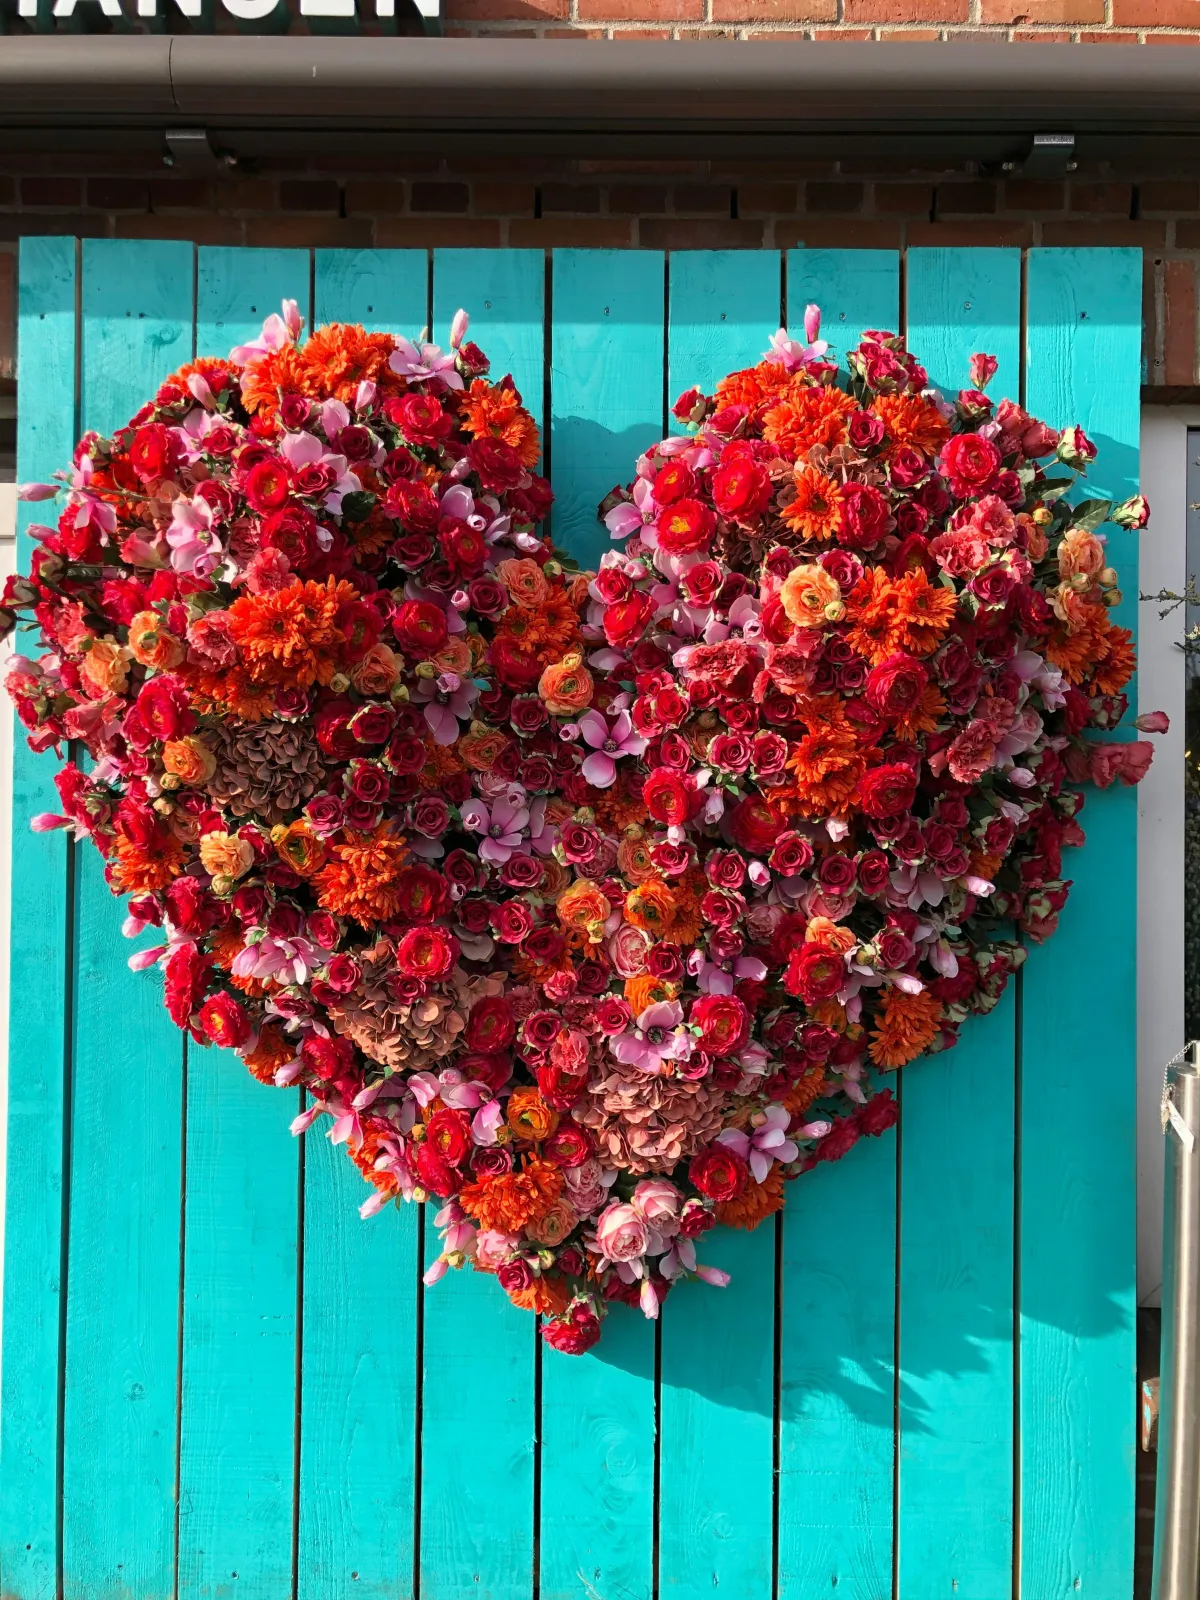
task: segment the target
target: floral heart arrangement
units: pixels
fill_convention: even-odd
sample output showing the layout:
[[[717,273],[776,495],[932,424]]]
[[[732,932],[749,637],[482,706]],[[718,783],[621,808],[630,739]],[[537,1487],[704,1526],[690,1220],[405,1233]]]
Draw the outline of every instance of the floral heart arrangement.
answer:
[[[304,341],[290,302],[251,345],[181,369],[113,439],[85,436],[61,485],[28,486],[24,499],[66,495],[56,527],[40,527],[31,573],[8,582],[0,628],[31,612],[44,653],[14,658],[6,681],[35,750],[77,741],[91,758],[56,775],[64,814],[35,819],[96,844],[114,893],[132,896],[126,932],[163,931],[130,965],[164,967],[167,1010],[197,1041],[232,1047],[261,1081],[308,1091],[296,1133],[323,1117],[375,1191],[361,1210],[437,1196],[444,1248],[427,1281],[458,1265],[494,1273],[514,1304],[542,1314],[546,1341],[576,1354],[595,1342],[607,1302],[635,1302],[650,1317],[680,1277],[727,1278],[697,1261],[696,1240],[717,1222],[752,1228],[782,1205],[784,1182],[892,1125],[896,1106],[874,1075],[951,1044],[964,1017],[994,1005],[1024,946],[1051,931],[1066,894],[1060,850],[1080,842],[1078,781],[1137,781],[1149,747],[1083,740],[1120,720],[1133,657],[1129,635],[1108,620],[1117,585],[1097,529],[1107,516],[1140,527],[1145,503],[1069,502],[1067,492],[1094,452],[1079,428],[1060,434],[981,392],[995,364],[975,357],[974,388],[944,403],[894,337],[868,333],[840,388],[812,307],[803,346],[778,333],[764,362],[676,405],[688,431],[654,446],[603,509],[618,547],[582,575],[536,531],[550,505],[535,426],[508,377],[495,384],[459,313],[449,349],[333,325]]]

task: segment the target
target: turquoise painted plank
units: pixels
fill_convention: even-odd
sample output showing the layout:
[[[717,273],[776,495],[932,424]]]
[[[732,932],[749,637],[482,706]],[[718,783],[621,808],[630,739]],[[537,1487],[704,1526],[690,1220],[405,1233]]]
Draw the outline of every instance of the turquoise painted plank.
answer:
[[[846,376],[845,353],[856,346],[866,328],[896,332],[900,325],[898,253],[887,250],[796,249],[787,254],[787,290],[788,324],[800,337],[806,304],[817,303],[822,311],[821,336],[831,344],[831,356],[838,361],[843,382]]]
[[[901,1143],[899,1351],[900,1385],[899,1525],[897,1531],[900,1594],[953,1593],[963,1600],[987,1600],[1010,1587],[1013,1555],[1013,1322],[1015,1113],[1015,985],[991,1015],[970,1022],[958,1047],[904,1070]],[[1020,251],[986,249],[918,249],[907,253],[907,343],[947,397],[970,385],[969,358],[976,350],[996,355],[1000,365],[990,388],[996,399],[1020,393]]]
[[[124,909],[107,889],[99,856],[89,847],[77,852],[75,988],[72,1022],[71,1191],[64,1416],[63,1594],[89,1600],[165,1591],[173,1580],[183,1050],[181,1036],[164,1011],[158,974],[132,974],[119,928]],[[190,245],[88,240],[82,250],[81,426],[107,433],[129,420],[169,372],[191,356],[194,257]]]
[[[600,1347],[579,1359],[543,1352],[541,1437],[541,1593],[549,1600],[596,1593],[648,1600],[653,1588],[655,1392],[655,1328],[636,1311],[617,1306],[607,1319]],[[552,418],[549,451],[556,493],[555,538],[581,560],[594,560],[603,530],[592,531],[596,503],[613,483],[631,478],[639,450],[663,435],[663,257],[568,250],[553,257]],[[591,439],[598,459],[590,462],[581,445]]]
[[[314,324],[345,322],[359,323],[371,332],[388,332],[414,339],[427,319],[428,255],[424,250],[321,250],[314,251]]]
[[[552,524],[555,542],[585,566],[594,564],[612,543],[596,514],[600,501],[614,485],[630,482],[639,454],[663,435],[664,259],[660,251],[563,250],[554,252],[551,349],[552,431],[550,462],[556,497]]]
[[[493,1277],[467,1270],[448,1276],[424,1294],[421,1452],[420,1585],[422,1600],[459,1600],[468,1593],[480,1600],[526,1600],[534,1582],[535,1359],[538,1340],[535,1318],[508,1306]],[[504,322],[478,328],[480,345],[495,355],[500,376],[504,327],[518,329],[541,318],[541,282],[528,279],[522,302],[505,252],[471,252],[469,279],[478,303],[494,299],[505,306]],[[434,258],[434,322],[444,328],[460,304],[456,280],[450,308],[442,312],[439,257]],[[514,374],[532,396],[541,394],[541,371],[535,366]],[[430,1206],[425,1221],[426,1260],[435,1259],[439,1243]],[[482,1427],[472,1421],[475,1398],[486,1410]],[[461,268],[452,264],[447,277],[453,282]]]
[[[357,1211],[370,1192],[344,1150],[328,1143],[329,1120],[324,1118],[305,1136],[303,1342],[297,1579],[299,1600],[398,1599],[412,1592],[415,1473],[416,1322],[418,1287],[418,1208],[405,1205],[364,1221]],[[416,251],[320,251],[315,259],[315,322],[349,321],[414,337],[426,319],[427,255]]]
[[[978,248],[938,249],[917,248],[907,251],[907,338],[910,349],[927,369],[931,384],[952,399],[960,389],[970,388],[969,359],[974,352],[993,354],[1000,363],[988,389],[993,399],[1018,398],[1020,378],[1020,293],[1021,253],[1018,249]]]
[[[68,843],[63,833],[33,834],[28,827],[32,815],[59,810],[51,757],[31,753],[18,723],[14,728],[12,828],[12,908],[2,1402],[0,1406],[0,1591],[30,1600],[52,1600],[57,1585],[58,1385],[64,1200],[63,1120],[68,1062],[63,1010],[69,987]],[[19,303],[18,355],[22,371],[38,373],[38,382],[23,392],[18,419],[18,480],[39,482],[69,462],[76,437],[76,247],[74,239],[29,237],[21,240],[18,273]],[[26,570],[34,544],[24,531],[30,523],[48,521],[46,505],[21,505],[18,512],[18,570]],[[15,648],[29,648],[18,634]]]
[[[542,250],[522,249],[487,251],[467,249],[441,249],[434,252],[433,299],[433,338],[445,348],[448,344],[451,321],[460,308],[471,315],[467,338],[475,342],[491,360],[490,379],[497,382],[510,373],[531,415],[543,428],[545,352],[544,337],[545,256]]]
[[[1136,793],[1088,790],[1082,820],[1088,844],[1063,862],[1075,885],[1052,942],[1033,952],[1023,974],[1021,1061],[1020,1276],[1021,1583],[1023,1600],[1058,1600],[1129,1595],[1133,1566],[1135,1449]],[[1078,421],[1095,440],[1101,456],[1095,486],[1124,497],[1134,490],[1138,471],[1141,254],[1134,250],[1031,250],[1028,267],[1027,404],[1054,426]],[[1137,536],[1111,526],[1105,530],[1126,599],[1117,620],[1136,626]]]
[[[802,1600],[841,1584],[858,1600],[885,1600],[892,1592],[896,1142],[891,1135],[863,1141],[842,1161],[803,1176],[791,1188],[783,1222],[783,1274],[780,1343],[781,1386],[778,1591],[783,1600]],[[884,251],[794,251],[788,255],[788,325],[799,329],[807,302],[823,308],[823,331],[840,359],[866,328],[896,329],[900,317],[898,256]]]
[[[180,1451],[179,1594],[201,1600],[237,1592],[272,1595],[289,1592],[291,1586],[297,1341],[299,1150],[287,1127],[299,1106],[297,1097],[257,1084],[233,1053],[190,1047],[188,1055],[182,1410]],[[257,332],[263,320],[289,296],[308,314],[309,258],[305,251],[247,251],[203,248],[198,252],[197,347],[203,353],[220,353]]]
[[[660,1594],[693,1600],[718,1588],[748,1600],[769,1600],[772,1591],[775,1269],[775,1222],[770,1220],[752,1233],[721,1229],[701,1241],[702,1260],[730,1272],[733,1281],[726,1292],[693,1282],[676,1289],[664,1305],[661,1352],[659,1572]],[[756,362],[778,324],[781,272],[777,252],[683,252],[670,256],[668,338],[669,397],[696,383],[708,393],[725,373]]]

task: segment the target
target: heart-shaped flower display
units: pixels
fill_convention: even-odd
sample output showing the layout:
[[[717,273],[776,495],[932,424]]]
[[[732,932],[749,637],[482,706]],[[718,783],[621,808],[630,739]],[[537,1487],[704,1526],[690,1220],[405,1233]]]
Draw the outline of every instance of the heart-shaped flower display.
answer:
[[[1060,849],[1081,842],[1075,781],[1137,781],[1149,758],[1144,744],[1085,743],[1082,732],[1118,722],[1133,661],[1130,636],[1108,619],[1117,584],[1096,530],[1107,516],[1140,527],[1146,507],[1067,499],[1093,447],[984,397],[987,357],[955,404],[925,393],[925,375],[890,334],[867,334],[842,389],[811,324],[803,347],[778,334],[765,361],[676,406],[689,431],[655,446],[604,509],[616,548],[594,576],[577,574],[535,530],[550,504],[535,426],[508,378],[494,385],[459,313],[449,351],[341,326],[302,342],[291,303],[250,346],[185,368],[113,439],[86,436],[62,485],[27,486],[24,499],[66,497],[26,576],[9,581],[0,625],[31,610],[45,653],[14,658],[7,681],[35,750],[77,740],[92,759],[57,774],[64,815],[37,819],[95,842],[114,892],[132,896],[127,933],[161,927],[164,939],[130,964],[164,966],[168,1010],[198,1040],[233,1047],[261,1081],[308,1091],[295,1132],[323,1117],[374,1189],[364,1215],[395,1199],[439,1198],[443,1251],[428,1280],[464,1263],[495,1274],[514,1304],[542,1313],[548,1342],[578,1352],[596,1341],[606,1301],[638,1303],[649,1316],[681,1275],[726,1280],[697,1261],[695,1240],[718,1221],[751,1228],[782,1205],[783,1182],[893,1122],[894,1102],[872,1076],[952,1043],[964,1017],[993,1006],[1024,947],[1051,930],[1065,896]]]

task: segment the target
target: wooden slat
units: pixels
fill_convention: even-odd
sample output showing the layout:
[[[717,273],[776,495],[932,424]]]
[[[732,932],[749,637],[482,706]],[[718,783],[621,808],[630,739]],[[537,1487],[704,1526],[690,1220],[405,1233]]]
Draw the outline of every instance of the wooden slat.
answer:
[[[541,1583],[546,1597],[617,1593],[644,1600],[652,1591],[655,1398],[653,1326],[637,1312],[618,1307],[610,1314],[599,1350],[577,1359],[544,1353],[542,1388]],[[556,489],[554,539],[582,562],[594,561],[609,541],[595,521],[595,506],[612,483],[630,480],[638,452],[663,434],[664,278],[661,254],[566,250],[554,254],[550,457]]]
[[[969,1023],[957,1048],[905,1068],[900,1146],[900,1288],[898,1342],[900,1377],[899,1526],[899,1594],[953,1593],[963,1600],[991,1600],[1010,1586],[1012,1561],[1015,999],[1014,984],[993,1013]],[[907,261],[907,339],[910,348],[948,399],[969,385],[969,357],[975,350],[995,354],[1000,364],[991,389],[996,398],[1020,393],[1020,251],[984,249],[909,250]]]
[[[691,1282],[671,1293],[662,1313],[659,1560],[661,1591],[691,1600],[721,1589],[747,1600],[768,1600],[772,1592],[772,1535],[774,1504],[775,1221],[771,1220],[750,1234],[721,1229],[700,1241],[701,1260],[729,1271],[733,1281],[726,1291]],[[781,264],[775,252],[679,252],[670,258],[668,298],[668,394],[671,398],[694,383],[709,393],[722,375],[758,360],[776,326],[780,308]]]
[[[840,1162],[802,1177],[792,1187],[783,1220],[778,1594],[786,1600],[801,1600],[839,1585],[862,1600],[884,1600],[892,1594],[896,1141],[888,1137],[864,1142]],[[840,360],[865,328],[896,329],[899,315],[899,263],[894,253],[877,251],[798,251],[788,254],[788,324],[799,329],[806,302],[821,304],[824,330]]]
[[[163,1008],[158,974],[132,974],[118,929],[123,910],[107,889],[99,855],[90,847],[77,855],[69,1244],[64,1432],[63,1590],[66,1596],[97,1597],[163,1592],[173,1578],[182,1041]],[[83,428],[109,433],[137,411],[155,381],[191,356],[193,251],[189,245],[88,240],[82,253],[81,418]]]
[[[240,1591],[252,1597],[286,1595],[291,1589],[298,1253],[299,1151],[287,1128],[299,1098],[256,1083],[233,1054],[191,1047],[188,1060],[183,1377],[180,1480],[179,1593],[199,1600]],[[204,249],[198,252],[197,347],[201,354],[222,353],[254,333],[287,295],[308,311],[310,262],[306,251]]]
[[[552,524],[555,541],[585,565],[593,565],[612,543],[596,516],[597,505],[612,486],[630,482],[638,454],[662,435],[664,260],[661,252],[561,250],[553,257],[552,398],[552,473],[556,495]]]
[[[1121,789],[1088,793],[1082,819],[1087,845],[1064,855],[1064,871],[1075,883],[1052,943],[1033,951],[1024,971],[1021,1038],[1020,1277],[1021,1582],[1024,1600],[1129,1595],[1134,1550],[1135,1384],[1136,793]],[[1123,497],[1135,489],[1138,464],[1141,254],[1135,250],[1038,250],[1030,252],[1028,268],[1027,398],[1030,411],[1056,426],[1078,421],[1099,445],[1094,487]],[[1116,620],[1137,627],[1137,536],[1109,525],[1105,530],[1125,598]]]
[[[412,1592],[415,1495],[415,1409],[419,1210],[402,1205],[364,1222],[357,1211],[370,1192],[344,1150],[329,1144],[325,1119],[305,1135],[303,1333],[297,1582],[299,1600],[399,1600]],[[344,321],[415,337],[427,317],[427,257],[424,251],[317,251],[314,278],[314,323]]]
[[[70,907],[67,840],[62,833],[32,834],[28,822],[38,812],[60,810],[49,758],[31,753],[19,723],[15,723],[13,752],[11,962],[4,1286],[3,1400],[0,1406],[0,1588],[28,1600],[53,1600],[58,1569],[59,1370],[64,1210],[64,1115],[68,1063],[64,1011],[70,991]],[[18,419],[17,458],[20,481],[43,481],[70,460],[76,434],[76,243],[70,238],[24,238],[20,244],[18,353],[22,370],[39,374],[23,393]],[[53,507],[34,504],[20,506],[16,569],[26,571],[34,544],[24,532],[30,523],[53,520]],[[19,634],[16,649],[31,648]]]
[[[532,1591],[534,1566],[535,1328],[533,1318],[506,1305],[493,1277],[466,1270],[444,1279],[424,1297],[420,1578],[422,1600],[455,1600],[467,1593],[484,1600],[521,1600]],[[493,359],[496,376],[510,370],[537,416],[543,378],[542,343],[528,332],[543,325],[543,285],[540,254],[481,251],[464,256],[456,251],[435,254],[433,290],[434,328],[444,344],[453,313],[468,299],[471,312],[481,306],[471,333]],[[468,1392],[486,1408],[485,1426],[464,1430],[470,1404]],[[427,1260],[437,1256],[438,1242],[430,1206],[425,1228]]]

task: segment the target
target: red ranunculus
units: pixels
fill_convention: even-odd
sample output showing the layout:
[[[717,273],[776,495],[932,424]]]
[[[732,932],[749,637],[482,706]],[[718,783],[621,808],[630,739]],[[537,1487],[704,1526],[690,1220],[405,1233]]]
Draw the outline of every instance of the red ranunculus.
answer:
[[[843,525],[838,537],[841,544],[851,549],[864,550],[870,549],[879,543],[892,525],[888,500],[878,489],[866,484],[851,482],[843,486]]]
[[[642,797],[650,816],[669,826],[684,826],[691,816],[695,800],[695,790],[690,781],[677,773],[659,767],[650,773],[644,784]]]
[[[696,553],[707,548],[715,531],[716,519],[711,509],[694,499],[684,498],[662,510],[654,525],[659,547],[668,555],[683,555]]]
[[[954,495],[960,498],[979,497],[990,488],[1003,460],[996,444],[974,433],[961,433],[950,439],[943,450],[941,465]]]
[[[235,1049],[247,1042],[253,1030],[249,1017],[238,1002],[227,991],[222,991],[204,1002],[198,1014],[200,1029],[209,1041],[223,1048]]]
[[[928,671],[920,660],[898,652],[889,657],[871,670],[866,680],[865,691],[868,702],[880,715],[889,718],[903,717],[915,708],[928,681]]]
[[[291,471],[283,457],[271,456],[257,462],[247,474],[243,484],[243,493],[252,510],[261,516],[280,510],[286,503],[291,491]]]
[[[698,1151],[691,1159],[687,1173],[695,1188],[708,1198],[719,1203],[731,1200],[743,1193],[749,1180],[749,1173],[746,1161],[732,1149],[719,1143],[713,1143]]]
[[[714,505],[720,515],[730,521],[753,524],[770,505],[772,490],[771,480],[766,470],[758,463],[746,458],[736,458],[730,462],[724,462],[712,473],[711,490]]]
[[[799,945],[791,950],[784,986],[788,993],[795,995],[811,1006],[834,997],[845,984],[847,976],[844,959],[840,952],[814,941]]]
[[[689,1022],[700,1030],[699,1048],[718,1058],[731,1056],[743,1047],[749,1038],[750,1015],[745,1005],[734,996],[712,994],[702,996],[692,1005]]]
[[[867,771],[859,781],[855,796],[858,806],[868,817],[881,818],[902,814],[910,809],[916,793],[916,775],[913,768],[904,763],[887,763]]]
[[[735,843],[752,855],[766,857],[772,850],[785,826],[763,796],[747,795],[733,809],[728,818],[729,832]]]
[[[452,969],[458,953],[458,941],[441,928],[434,926],[416,926],[406,930],[397,943],[395,957],[398,968],[407,975],[430,982],[436,981],[446,976]]]
[[[408,600],[401,603],[393,614],[392,624],[397,643],[405,653],[419,660],[428,659],[444,645],[448,637],[448,626],[445,613],[442,607],[427,601]]]

